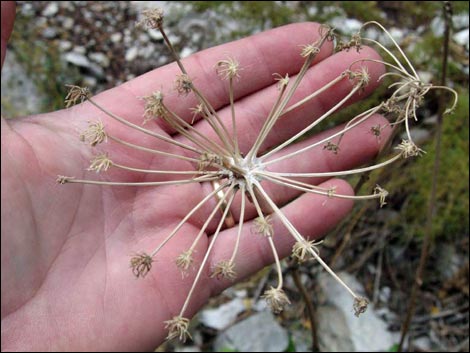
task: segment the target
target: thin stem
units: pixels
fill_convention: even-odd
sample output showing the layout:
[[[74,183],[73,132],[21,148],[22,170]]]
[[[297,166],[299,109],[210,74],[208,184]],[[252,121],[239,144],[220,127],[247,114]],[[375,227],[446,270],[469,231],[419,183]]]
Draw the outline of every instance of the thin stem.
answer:
[[[242,184],[241,187],[241,201],[240,212],[238,229],[236,241],[230,260],[230,262],[234,262],[236,256],[238,252],[243,227],[244,223],[245,210],[246,206],[245,195],[246,188],[244,184]]]
[[[233,77],[229,76],[229,95],[231,114],[232,120],[232,124],[233,142],[235,150],[235,154],[236,156],[240,156],[240,152],[239,148],[238,137],[235,112],[234,99]]]
[[[154,149],[149,148],[142,146],[133,144],[111,135],[107,135],[108,138],[118,143],[134,149],[151,153],[156,154],[163,155],[169,157],[178,159],[186,161],[198,163],[200,161],[197,159],[193,158],[179,155]]]
[[[286,227],[295,240],[300,241],[305,241],[304,239],[296,229],[282,212],[277,206],[269,197],[262,187],[258,181],[256,184],[264,198],[265,198],[281,221]],[[359,298],[336,274],[321,258],[315,251],[310,248],[309,247],[309,251],[313,257],[317,260],[326,271],[336,280],[355,298]]]
[[[103,181],[80,179],[67,179],[66,183],[76,183],[96,185],[104,185],[111,186],[109,185],[118,186],[153,186],[170,185],[174,185],[196,183],[200,183],[206,181],[216,180],[220,178],[214,177],[201,176],[201,177],[189,179],[168,181],[148,182],[115,182]]]
[[[217,175],[220,173],[216,171],[198,171],[194,170],[190,171],[185,171],[163,170],[159,170],[143,169],[126,166],[113,162],[112,162],[111,166],[121,169],[135,172],[153,174],[164,174],[187,175]]]
[[[318,141],[317,142],[295,151],[267,161],[263,160],[262,165],[264,166],[284,160],[290,158],[307,151],[330,140],[335,137],[341,135],[370,118],[373,114],[381,109],[382,105],[380,105],[366,111],[362,113],[357,115],[353,120],[357,118],[362,117],[358,121],[344,128],[336,133],[330,135],[322,140]],[[268,153],[262,156],[263,159],[267,157],[275,150],[273,150]]]
[[[222,227],[231,205],[236,194],[236,192],[231,195],[223,214],[221,219],[214,234],[211,238],[211,240],[207,250],[194,280],[191,288],[180,312],[180,316],[183,316],[186,310],[192,295],[199,280],[210,255],[213,247],[220,233]]]
[[[294,177],[326,177],[341,176],[355,174],[370,171],[381,168],[389,164],[393,163],[402,157],[402,152],[389,159],[381,163],[377,164],[367,167],[361,168],[342,171],[329,172],[307,173],[294,173],[282,172],[260,171],[256,173],[261,176],[266,175],[271,176]]]
[[[260,157],[263,161],[270,156],[275,153],[294,142],[300,137],[313,128],[329,116],[338,109],[358,91],[362,87],[359,85],[355,85],[349,94],[344,97],[343,99],[331,108],[318,119],[298,133],[286,141],[267,153]]]
[[[160,250],[177,232],[195,212],[199,209],[210,199],[215,196],[218,192],[222,190],[230,184],[228,182],[215,189],[211,192],[204,198],[193,208],[191,210],[178,224],[173,230],[163,241],[151,254],[152,259]]]
[[[114,119],[127,126],[151,136],[155,137],[161,140],[177,146],[196,153],[201,155],[202,151],[198,149],[183,143],[177,141],[169,137],[162,135],[141,127],[141,126],[132,123],[122,118],[106,109],[102,107],[91,98],[86,98],[90,103],[109,116]]]

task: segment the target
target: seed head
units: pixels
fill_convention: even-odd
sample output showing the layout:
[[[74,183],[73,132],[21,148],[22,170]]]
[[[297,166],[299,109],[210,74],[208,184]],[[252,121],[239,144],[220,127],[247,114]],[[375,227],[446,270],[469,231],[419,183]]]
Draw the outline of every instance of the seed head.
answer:
[[[177,92],[181,95],[185,96],[189,94],[192,91],[193,87],[192,81],[188,75],[186,74],[182,74],[177,76],[174,86]]]
[[[262,296],[266,301],[268,305],[274,313],[278,314],[279,313],[283,311],[285,306],[290,304],[290,302],[287,296],[283,290],[282,288],[277,288],[271,287],[270,289],[266,290]]]
[[[192,250],[190,249],[182,253],[177,257],[176,262],[177,267],[180,269],[183,275],[184,276],[193,262]]]
[[[159,8],[156,8],[152,9],[147,9],[141,12],[143,17],[142,20],[137,23],[137,26],[142,26],[148,29],[161,29],[163,25],[163,21],[164,17],[163,14],[163,10]]]
[[[383,207],[385,204],[386,206],[386,197],[388,196],[389,192],[378,185],[376,185],[376,187],[374,189],[374,195],[379,195],[380,207]]]
[[[402,141],[395,149],[400,150],[404,158],[414,157],[415,156],[419,156],[425,153],[427,153],[426,152],[418,147],[411,141],[403,139]]]
[[[216,65],[216,71],[219,76],[223,79],[226,80],[228,79],[239,78],[239,72],[241,69],[238,61],[232,58],[229,58],[225,60],[218,61]]]
[[[111,160],[108,158],[108,154],[107,153],[104,153],[97,155],[91,160],[91,164],[87,170],[90,171],[95,171],[98,173],[102,171],[107,171],[108,168],[113,164]]]
[[[149,121],[162,116],[166,114],[166,110],[163,104],[163,100],[164,96],[160,91],[156,91],[148,96],[142,97],[145,101],[144,114],[144,124]]]
[[[337,154],[339,150],[340,149],[338,144],[333,143],[330,141],[328,141],[323,147],[324,150],[327,150],[333,152],[335,154]]]
[[[315,44],[309,44],[307,45],[303,45],[302,47],[301,56],[305,58],[311,56],[313,56],[319,53],[320,52],[320,48]]]
[[[152,257],[145,253],[141,253],[136,255],[132,257],[130,262],[130,266],[132,269],[133,274],[138,278],[141,277],[145,277],[147,273],[151,270],[153,260]]]
[[[279,75],[281,74],[276,73],[272,75],[274,76],[276,81],[278,81],[277,87],[279,91],[280,90],[281,90],[288,85],[289,81],[289,75],[287,74],[284,76]]]
[[[189,319],[185,318],[181,316],[174,316],[171,320],[165,321],[165,328],[168,330],[168,334],[166,338],[168,340],[178,337],[184,343],[188,337],[189,338],[192,339],[188,331]]]
[[[212,272],[211,277],[216,277],[219,279],[228,279],[232,281],[236,279],[235,263],[233,261],[227,260],[223,260],[216,264],[216,265]]]
[[[89,143],[93,147],[103,142],[107,141],[107,136],[104,127],[103,123],[101,121],[97,121],[95,122],[89,122],[89,125],[87,129],[80,134],[80,139],[81,141]]]
[[[273,236],[274,233],[273,228],[271,221],[271,217],[270,216],[267,216],[263,217],[259,217],[255,219],[253,224],[255,229],[256,233],[260,234],[264,236]]]
[[[307,260],[311,255],[311,251],[315,252],[318,256],[319,254],[319,249],[315,246],[322,243],[322,241],[316,242],[314,240],[310,241],[306,240],[301,240],[303,241],[297,241],[294,245],[292,251],[292,256],[297,259],[298,262],[301,263]]]
[[[355,316],[358,317],[367,310],[367,309],[369,302],[365,297],[356,297],[354,300],[353,308],[355,313]]]
[[[90,93],[89,88],[85,87],[82,87],[74,85],[67,85],[65,86],[69,88],[69,91],[65,99],[66,108],[69,108],[70,106],[75,105],[78,101],[82,102],[87,99],[90,95]]]

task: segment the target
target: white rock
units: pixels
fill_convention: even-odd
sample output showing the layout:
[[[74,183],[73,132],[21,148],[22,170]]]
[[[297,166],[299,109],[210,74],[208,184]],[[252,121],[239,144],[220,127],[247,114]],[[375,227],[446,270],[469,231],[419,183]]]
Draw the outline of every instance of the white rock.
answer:
[[[325,305],[319,307],[317,312],[319,327],[318,333],[320,343],[324,351],[333,351],[337,349],[348,351],[388,351],[398,340],[398,335],[388,331],[386,322],[384,322],[370,305],[365,313],[361,314],[359,318],[354,315],[353,310],[353,300],[350,294],[335,280],[329,275],[325,273],[320,276],[319,281],[325,297],[327,301]],[[339,273],[340,278],[354,291],[359,295],[363,294],[364,290],[361,284],[352,276],[346,273]]]
[[[109,66],[110,62],[109,58],[103,53],[99,52],[93,52],[88,55],[88,56],[91,60],[99,64],[103,67],[105,67],[105,68]]]
[[[193,48],[188,47],[184,47],[181,51],[180,53],[180,57],[183,58],[187,57],[192,54],[193,54],[195,50],[191,49]]]
[[[465,47],[468,52],[469,48],[469,30],[468,28],[454,34],[453,37],[454,40],[459,44]]]
[[[73,18],[68,17],[64,18],[64,19],[62,23],[63,28],[68,29],[72,29],[73,25],[74,27],[74,22]]]
[[[113,33],[110,37],[110,39],[113,43],[117,43],[121,41],[122,39],[122,34],[118,32],[117,33]]]
[[[63,52],[70,50],[72,47],[72,43],[70,41],[62,40],[58,43],[59,50],[61,50]]]
[[[163,36],[159,30],[153,29],[149,29],[147,32],[147,33],[152,40],[158,41],[163,40]]]
[[[238,315],[246,309],[242,299],[240,298],[235,298],[229,302],[222,305],[214,309],[207,309],[201,312],[200,317],[200,322],[206,326],[215,329],[220,330],[224,329],[234,322]]]
[[[59,8],[58,4],[55,2],[51,2],[46,6],[42,12],[42,15],[46,17],[51,17],[55,15],[58,12]]]
[[[132,61],[137,57],[138,53],[138,48],[134,46],[134,47],[129,48],[126,52],[125,56],[125,60],[128,61]]]
[[[288,346],[289,340],[287,332],[279,325],[274,316],[269,310],[256,314],[230,327],[222,334],[217,337],[214,348],[218,352],[229,349],[234,349],[241,352],[283,352]]]
[[[75,52],[69,52],[64,55],[65,60],[70,63],[77,66],[82,67],[88,67],[90,66],[90,62],[86,56],[82,54]]]

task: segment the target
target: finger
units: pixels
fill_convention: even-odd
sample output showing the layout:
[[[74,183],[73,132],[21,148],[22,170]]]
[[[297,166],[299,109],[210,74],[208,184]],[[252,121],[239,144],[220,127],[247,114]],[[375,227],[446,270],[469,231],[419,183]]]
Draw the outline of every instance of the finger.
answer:
[[[229,103],[226,83],[217,76],[215,66],[218,61],[230,56],[238,60],[244,69],[240,72],[240,78],[235,99],[248,95],[273,83],[274,79],[272,74],[276,72],[293,74],[298,71],[303,62],[299,54],[302,44],[313,43],[319,36],[319,25],[315,23],[299,23],[278,28],[236,41],[208,49],[184,59],[183,63],[197,88],[204,93],[208,100],[217,109]],[[177,95],[173,88],[173,83],[177,75],[181,74],[177,65],[173,63],[145,74],[120,86],[102,93],[95,98],[101,104],[109,108],[116,114],[123,116],[127,119],[136,123],[142,123],[144,101],[137,98],[149,95],[154,91],[163,89],[166,105],[188,121],[192,121],[192,114],[189,109],[196,106],[197,101],[193,94],[183,97]],[[326,42],[316,59],[316,63],[332,53],[332,43]],[[165,129],[171,133],[171,129]]]
[[[340,52],[331,56],[311,67],[288,105],[292,105],[314,92],[335,79],[348,69],[356,70],[361,67],[367,67],[370,75],[370,82],[363,91],[359,91],[340,108],[367,97],[379,84],[378,79],[384,72],[384,66],[374,62],[358,62],[351,67],[352,63],[362,59],[380,59],[379,55],[372,49],[365,46],[359,53],[356,51]],[[262,146],[261,152],[286,140],[313,122],[338,103],[352,91],[353,84],[346,76],[340,82],[307,103],[283,116],[278,122]],[[235,110],[238,132],[239,144],[242,152],[247,153],[253,144],[279,94],[276,85],[272,85],[256,93],[239,101],[235,105]],[[201,121],[196,127],[213,140],[217,137],[207,121]],[[218,112],[226,126],[231,126],[231,113],[229,106]],[[296,78],[292,77],[291,82]]]
[[[341,220],[351,209],[353,203],[349,200],[331,199],[327,197],[313,194],[304,194],[293,202],[285,206],[281,210],[303,237],[312,240],[320,237]],[[274,262],[274,258],[267,240],[263,235],[253,234],[253,221],[247,221],[243,227],[238,253],[235,259],[235,267],[237,274],[237,282],[258,271],[265,266]],[[210,265],[212,269],[220,262],[231,258],[237,235],[237,228],[226,229],[221,233],[217,242],[214,246],[213,254],[210,258]],[[284,258],[290,254],[295,241],[278,217],[274,215],[273,220],[274,234],[273,238],[279,257]],[[344,180],[331,180],[320,185],[326,188],[336,186],[338,192],[350,195],[354,194],[351,188]],[[213,296],[234,283],[227,280],[221,280],[214,278],[210,283]]]
[[[15,18],[15,1],[2,1],[1,4],[1,64],[2,68],[6,52],[6,46],[10,37],[12,31]]]

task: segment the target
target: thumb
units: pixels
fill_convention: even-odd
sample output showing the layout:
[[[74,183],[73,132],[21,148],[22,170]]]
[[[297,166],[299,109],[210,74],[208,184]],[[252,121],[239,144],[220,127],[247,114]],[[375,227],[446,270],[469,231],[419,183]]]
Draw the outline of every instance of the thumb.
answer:
[[[2,68],[6,52],[6,47],[7,43],[12,31],[15,17],[15,1],[2,1],[1,4],[1,64]]]

